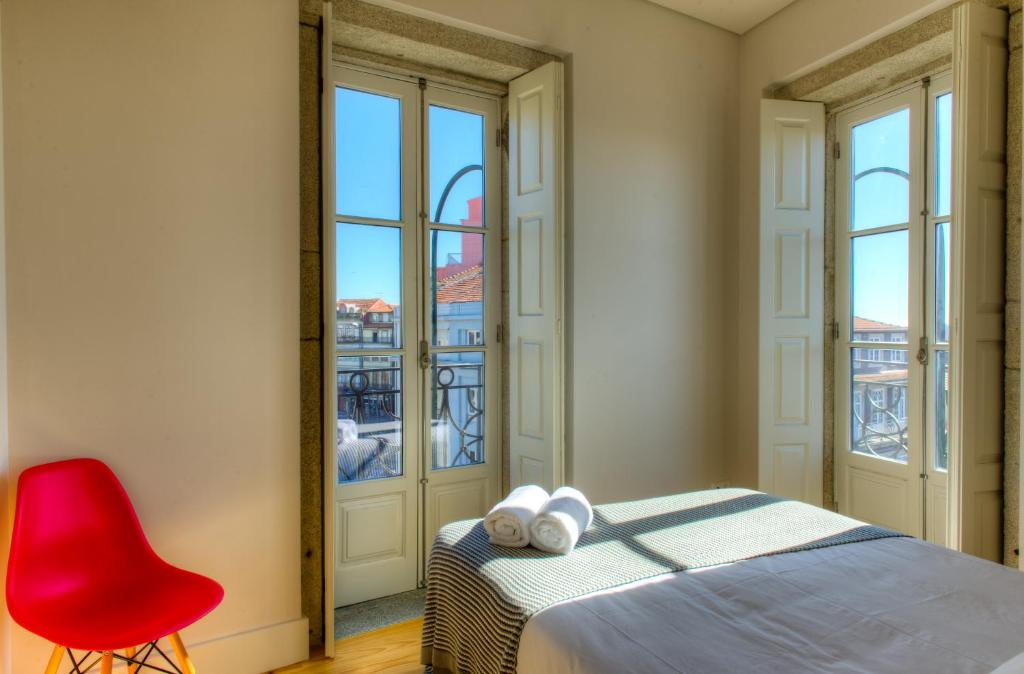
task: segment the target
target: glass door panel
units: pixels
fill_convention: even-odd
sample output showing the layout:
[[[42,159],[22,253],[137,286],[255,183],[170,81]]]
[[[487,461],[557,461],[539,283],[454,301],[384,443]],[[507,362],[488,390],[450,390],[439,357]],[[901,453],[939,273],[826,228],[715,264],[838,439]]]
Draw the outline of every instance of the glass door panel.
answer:
[[[336,210],[338,214],[356,217],[396,221],[401,220],[402,190],[402,119],[401,101],[398,97],[373,93],[345,87],[336,87]]]
[[[851,230],[861,230],[909,222],[910,172],[909,136],[910,130],[910,111],[908,107],[855,126],[852,133],[852,206],[850,222]]]
[[[933,229],[934,265],[934,327],[936,344],[948,344],[949,340],[950,305],[950,283],[949,274],[951,262],[950,237],[950,221],[935,224]]]
[[[949,392],[949,352],[946,350],[936,351],[935,357],[934,378],[934,425],[935,449],[933,461],[933,467],[937,470],[948,471],[948,424],[949,412],[948,408]]]
[[[338,414],[337,425],[338,480],[340,484],[376,479],[400,477],[404,474],[402,421],[403,416],[402,373],[403,360],[401,356],[342,356],[337,359]]]
[[[946,93],[936,97],[934,109],[935,127],[934,141],[935,155],[933,211],[936,217],[949,216],[951,202],[952,144],[952,93]]]
[[[402,248],[400,228],[396,227],[357,224],[341,222],[336,224],[336,343],[339,350],[400,348],[402,344]]]
[[[855,348],[852,352],[851,370],[853,374],[851,396],[852,405],[851,446],[853,452],[906,464],[908,459],[908,388],[907,351],[903,349],[873,348],[869,349]]]
[[[486,442],[485,411],[485,366],[482,352],[436,353],[432,360],[432,404],[431,425],[432,467],[436,470],[479,464],[485,461]]]
[[[432,346],[483,346],[485,313],[484,292],[486,277],[485,235],[478,233],[435,230],[430,231],[431,340]]]
[[[429,176],[429,211],[432,223],[477,227],[484,225],[484,115],[436,105],[428,105]]]
[[[909,231],[903,230],[854,237],[851,242],[852,278],[852,312],[850,323],[853,341],[875,341],[906,344],[908,336],[909,282]]]

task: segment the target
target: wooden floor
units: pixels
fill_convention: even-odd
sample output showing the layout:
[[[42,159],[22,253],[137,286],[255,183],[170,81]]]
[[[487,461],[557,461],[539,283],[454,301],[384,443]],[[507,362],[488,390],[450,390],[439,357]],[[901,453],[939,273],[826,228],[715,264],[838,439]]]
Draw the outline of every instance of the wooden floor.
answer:
[[[333,661],[322,658],[275,671],[274,674],[422,674],[424,669],[420,662],[420,641],[423,619],[417,619],[336,641],[336,656]]]

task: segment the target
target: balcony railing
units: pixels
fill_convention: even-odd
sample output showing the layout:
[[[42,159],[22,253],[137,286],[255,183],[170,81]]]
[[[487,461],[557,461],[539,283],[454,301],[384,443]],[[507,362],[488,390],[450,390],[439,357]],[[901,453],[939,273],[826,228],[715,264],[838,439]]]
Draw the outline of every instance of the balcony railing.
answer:
[[[907,384],[905,381],[890,383],[855,381],[853,387],[853,401],[860,400],[860,405],[852,404],[852,445],[853,451],[874,456],[901,461],[907,461],[908,449],[907,420],[901,417],[900,408],[906,409]],[[871,395],[872,391],[881,393],[881,402],[874,400]]]
[[[339,368],[337,372],[338,402],[338,481],[344,483],[401,476],[403,472],[402,441],[402,412],[401,369],[397,367],[363,368]],[[434,469],[453,468],[480,463],[483,459],[482,363],[454,363],[433,368],[434,406],[431,424],[431,458]],[[459,372],[473,371],[476,376],[458,377]]]

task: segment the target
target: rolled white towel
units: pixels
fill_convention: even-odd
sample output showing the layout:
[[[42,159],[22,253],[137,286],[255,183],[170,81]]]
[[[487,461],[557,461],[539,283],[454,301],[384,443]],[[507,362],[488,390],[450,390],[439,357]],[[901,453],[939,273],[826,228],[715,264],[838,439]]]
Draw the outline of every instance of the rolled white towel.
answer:
[[[541,486],[527,485],[516,488],[503,500],[494,506],[484,519],[484,527],[490,538],[490,543],[506,547],[527,547],[530,543],[529,524],[548,500],[548,493]]]
[[[591,525],[593,518],[593,510],[585,496],[579,491],[571,487],[561,487],[553,493],[548,501],[530,524],[530,541],[533,546],[544,551],[559,554],[567,554],[571,552],[581,535]]]

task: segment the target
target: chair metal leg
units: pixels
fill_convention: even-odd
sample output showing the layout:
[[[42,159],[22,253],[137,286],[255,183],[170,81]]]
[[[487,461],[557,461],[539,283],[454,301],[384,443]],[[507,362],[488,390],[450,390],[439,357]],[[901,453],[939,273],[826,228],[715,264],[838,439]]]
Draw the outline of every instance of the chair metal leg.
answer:
[[[101,674],[112,674],[113,668],[113,654],[109,651],[105,651],[101,657]]]
[[[61,662],[66,652],[66,648],[59,646],[55,646],[47,665],[45,672],[45,674],[57,674]]]
[[[168,637],[176,656],[180,668],[184,674],[196,674],[196,670],[190,659],[188,654],[179,634],[175,632]]]

